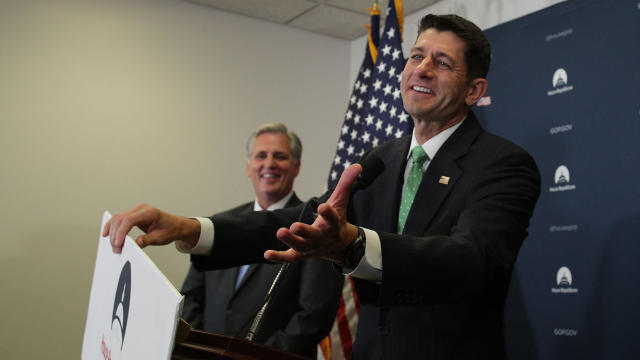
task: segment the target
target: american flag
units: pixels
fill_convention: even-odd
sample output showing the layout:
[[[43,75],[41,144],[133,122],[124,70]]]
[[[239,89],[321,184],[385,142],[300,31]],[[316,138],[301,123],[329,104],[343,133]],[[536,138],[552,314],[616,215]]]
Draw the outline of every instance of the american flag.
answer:
[[[401,97],[400,86],[401,74],[404,67],[404,59],[401,46],[402,38],[402,25],[403,21],[401,0],[390,0],[387,10],[387,15],[377,54],[377,60],[371,53],[375,44],[370,40],[351,95],[340,134],[328,181],[328,188],[334,188],[343,170],[352,164],[358,161],[365,151],[380,144],[389,139],[404,136],[412,131],[413,124],[409,116],[404,110]],[[377,29],[373,23],[374,16],[372,15],[372,30],[369,38],[374,37]]]
[[[401,74],[404,67],[404,59],[401,48],[403,16],[401,0],[389,0],[385,24],[382,36],[379,35],[379,9],[376,3],[371,11],[371,25],[364,59],[358,73],[349,101],[328,180],[328,189],[335,187],[342,171],[352,164],[358,161],[365,151],[390,139],[410,134],[414,125],[409,116],[404,110],[400,93]],[[356,332],[359,305],[352,279],[346,276],[337,317],[330,334],[320,344],[318,359],[331,360],[349,359]]]

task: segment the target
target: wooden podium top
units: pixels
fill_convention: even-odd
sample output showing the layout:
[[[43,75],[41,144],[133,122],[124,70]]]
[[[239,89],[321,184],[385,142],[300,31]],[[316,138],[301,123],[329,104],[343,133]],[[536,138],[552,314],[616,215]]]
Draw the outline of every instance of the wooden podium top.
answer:
[[[172,360],[195,360],[199,359],[206,360],[218,359],[241,360],[252,360],[256,359],[267,360],[309,360],[304,357],[260,344],[224,335],[220,335],[191,329],[184,340],[177,342],[172,356]]]

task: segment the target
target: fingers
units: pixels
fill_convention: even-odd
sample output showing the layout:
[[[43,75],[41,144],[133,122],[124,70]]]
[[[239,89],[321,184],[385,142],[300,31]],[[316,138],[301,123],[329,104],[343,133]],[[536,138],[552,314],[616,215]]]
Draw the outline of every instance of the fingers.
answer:
[[[310,256],[305,253],[310,247],[308,242],[302,237],[297,235],[287,228],[282,228],[277,231],[276,235],[279,240],[291,247],[290,249],[283,251],[267,250],[264,254],[264,258],[270,261],[278,263],[288,263],[300,261],[310,257]],[[294,228],[294,225],[300,225],[309,226],[301,223],[297,223],[291,226]]]
[[[112,247],[112,251],[115,253],[121,253],[123,245],[123,243],[117,244],[115,242],[115,237],[110,237],[110,242]],[[110,218],[105,225],[102,233],[102,237],[106,237],[110,235],[111,227],[113,219],[114,218]]]
[[[135,221],[130,218],[132,217],[125,217],[118,222],[113,224],[118,226],[113,229],[111,236],[112,247],[117,247],[121,250],[124,245],[124,241],[126,236],[135,225]]]
[[[110,241],[112,248],[113,253],[121,253],[124,244],[124,240],[118,238],[117,234],[119,230],[121,219],[118,214],[113,216],[105,226],[105,231],[103,235],[104,236],[110,235]]]
[[[326,203],[322,203],[324,204],[319,205],[317,209],[318,214],[325,223],[323,230],[334,229],[340,224],[341,219],[339,214],[337,210],[332,206]]]
[[[295,251],[302,253],[307,253],[311,251],[311,246],[310,242],[305,239],[305,236],[308,236],[310,226],[300,223],[295,223],[290,227],[292,229],[282,228],[277,231],[276,236],[279,240],[287,245]]]
[[[308,257],[298,252],[293,249],[289,249],[286,251],[281,251],[267,250],[264,254],[264,258],[272,262],[281,263],[288,263],[300,261],[308,258]]]
[[[135,241],[140,248],[144,248],[147,244],[145,244],[145,239],[144,241],[145,235],[141,235],[137,237]]]
[[[143,248],[150,245],[162,245],[166,244],[166,240],[162,237],[167,233],[161,230],[159,231],[155,231],[144,234],[139,235],[135,240],[139,247]]]
[[[113,253],[121,253],[126,235],[130,232],[133,227],[137,225],[139,226],[147,224],[149,221],[149,206],[145,204],[139,204],[133,208],[120,214],[115,214],[107,223],[103,232],[103,236],[110,235],[110,241]]]
[[[343,171],[336,187],[327,202],[332,205],[336,205],[340,206],[344,204],[348,201],[350,195],[351,189],[358,175],[362,172],[362,168],[360,164],[353,164]]]
[[[111,224],[111,219],[109,219],[105,225],[103,231],[102,236],[105,237],[109,235],[110,226]]]

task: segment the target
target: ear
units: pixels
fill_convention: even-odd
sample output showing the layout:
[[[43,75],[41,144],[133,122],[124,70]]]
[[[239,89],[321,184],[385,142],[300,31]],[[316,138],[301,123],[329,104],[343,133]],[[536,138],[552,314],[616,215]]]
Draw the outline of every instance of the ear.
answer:
[[[465,98],[465,101],[468,106],[474,105],[479,99],[483,97],[487,90],[488,84],[487,80],[483,78],[477,78],[472,80],[469,86],[467,94]]]
[[[295,161],[295,166],[294,164],[295,169],[295,173],[294,178],[298,176],[300,169],[301,165],[301,161],[297,160],[293,160]]]
[[[246,173],[247,177],[249,177],[250,179],[251,175],[250,160],[251,159],[247,159],[246,164]]]

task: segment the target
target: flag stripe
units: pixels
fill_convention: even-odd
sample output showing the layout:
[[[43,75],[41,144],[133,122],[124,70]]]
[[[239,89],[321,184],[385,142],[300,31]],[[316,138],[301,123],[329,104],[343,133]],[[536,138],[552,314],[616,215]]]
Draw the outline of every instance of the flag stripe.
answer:
[[[341,297],[340,302],[340,306],[338,312],[337,320],[339,331],[340,338],[342,345],[342,347],[345,358],[349,358],[351,353],[353,343],[351,333],[349,327],[349,321],[346,314],[347,312],[345,305],[344,297]]]

